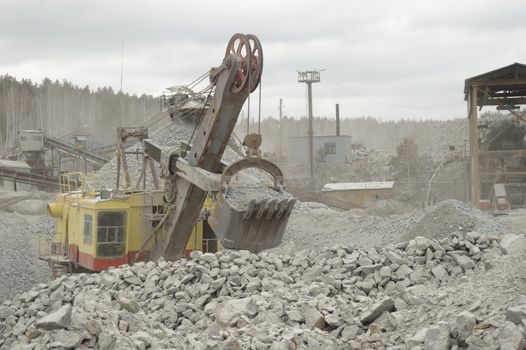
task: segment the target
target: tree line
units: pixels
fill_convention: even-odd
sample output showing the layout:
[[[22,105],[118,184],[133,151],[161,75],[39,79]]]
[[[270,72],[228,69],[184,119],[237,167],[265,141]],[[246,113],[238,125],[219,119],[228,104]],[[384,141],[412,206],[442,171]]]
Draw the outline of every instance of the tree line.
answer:
[[[121,92],[114,92],[111,87],[92,89],[88,86],[80,87],[66,80],[60,81],[46,78],[39,83],[26,79],[19,80],[7,74],[0,77],[0,153],[8,152],[16,146],[18,131],[28,129],[42,129],[47,136],[57,137],[64,136],[76,131],[80,133],[85,132],[92,135],[95,142],[102,145],[116,143],[116,127],[121,126],[133,126],[142,125],[159,110],[159,103],[153,96],[142,94],[141,96],[125,94]]]

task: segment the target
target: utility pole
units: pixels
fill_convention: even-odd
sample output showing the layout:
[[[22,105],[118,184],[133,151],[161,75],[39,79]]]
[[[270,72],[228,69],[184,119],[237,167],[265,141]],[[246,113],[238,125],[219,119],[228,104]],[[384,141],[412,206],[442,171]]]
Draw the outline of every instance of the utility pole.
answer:
[[[279,104],[279,153],[278,164],[280,164],[282,157],[282,121],[283,105],[282,100],[280,97]]]
[[[339,104],[336,104],[336,136],[340,136],[340,117],[339,108]]]
[[[320,71],[305,71],[303,72],[298,72],[298,82],[307,84],[308,96],[308,106],[309,128],[308,134],[309,138],[309,154],[310,174],[311,180],[314,180],[314,161],[313,138],[314,133],[313,128],[312,101],[312,83],[320,82]]]

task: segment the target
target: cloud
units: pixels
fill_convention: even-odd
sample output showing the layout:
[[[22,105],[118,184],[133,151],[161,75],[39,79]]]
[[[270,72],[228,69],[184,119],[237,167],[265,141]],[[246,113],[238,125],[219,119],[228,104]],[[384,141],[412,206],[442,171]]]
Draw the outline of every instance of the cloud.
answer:
[[[475,1],[376,1],[367,3],[346,1],[220,1],[179,2],[171,1],[98,1],[80,2],[51,0],[47,1],[3,1],[0,6],[3,17],[0,26],[0,72],[35,80],[44,78],[65,79],[82,86],[88,84],[94,88],[110,84],[117,91],[120,83],[121,43],[124,37],[124,90],[131,93],[160,94],[165,87],[189,82],[212,67],[220,64],[229,38],[235,32],[255,33],[262,41],[265,57],[263,83],[263,116],[276,115],[279,98],[283,98],[287,115],[305,115],[305,94],[303,85],[296,82],[298,70],[327,69],[320,83],[314,86],[314,112],[319,115],[334,116],[334,102],[339,102],[344,117],[371,115],[386,118],[440,118],[465,117],[465,109],[462,92],[464,79],[517,61],[524,61],[526,49],[521,43],[526,33],[526,22],[522,19],[526,9],[525,1],[513,0],[482,4]]]

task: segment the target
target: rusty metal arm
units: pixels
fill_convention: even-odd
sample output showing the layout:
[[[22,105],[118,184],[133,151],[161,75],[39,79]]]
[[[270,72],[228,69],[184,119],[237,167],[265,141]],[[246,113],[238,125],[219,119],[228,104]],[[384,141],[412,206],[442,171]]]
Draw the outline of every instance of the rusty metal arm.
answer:
[[[190,149],[182,160],[178,148],[163,149],[149,141],[145,141],[145,150],[151,158],[161,162],[161,177],[165,179],[165,198],[169,209],[167,217],[159,234],[157,244],[152,255],[156,257],[162,256],[169,261],[182,257],[187,242],[190,237],[195,223],[198,219],[208,190],[217,188],[217,184],[220,179],[221,159],[244,103],[250,92],[254,91],[259,83],[262,70],[262,52],[260,44],[256,37],[250,35],[236,34],[230,39],[222,65],[210,70],[210,80],[215,90],[214,96],[206,113],[196,127],[194,140]]]

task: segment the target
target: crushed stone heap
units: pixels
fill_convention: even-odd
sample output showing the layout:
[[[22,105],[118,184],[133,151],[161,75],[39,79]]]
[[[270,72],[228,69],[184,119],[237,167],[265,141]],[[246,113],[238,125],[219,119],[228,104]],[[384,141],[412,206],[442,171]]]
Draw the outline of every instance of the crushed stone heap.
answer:
[[[499,343],[502,349],[521,349],[523,327],[520,312],[508,315],[505,311],[516,300],[508,293],[524,287],[525,281],[514,281],[504,272],[525,268],[524,259],[512,255],[502,256],[502,252],[517,255],[526,248],[525,236],[509,235],[500,241],[499,235],[471,231],[467,233],[460,232],[439,240],[418,237],[406,242],[379,248],[359,249],[338,245],[319,251],[307,249],[288,254],[270,252],[224,251],[217,254],[192,252],[190,260],[147,262],[113,269],[97,274],[80,274],[57,279],[48,284],[41,284],[0,306],[0,349],[94,348],[99,349],[374,349],[380,348],[401,349],[447,349],[456,345],[475,344],[481,349]],[[502,347],[503,342],[511,343],[510,347]]]
[[[54,221],[49,217],[38,215],[22,215],[18,211],[12,212],[8,212],[0,211],[0,303],[6,299],[9,299],[22,292],[27,290],[41,282],[49,280],[50,274],[49,267],[47,263],[38,259],[39,239],[38,233],[50,232],[54,227]],[[38,200],[28,199],[10,206],[8,209],[13,210],[20,210],[21,207],[26,212],[31,209],[32,203]],[[37,203],[37,209],[41,207],[41,203]],[[44,202],[39,199],[38,202]]]
[[[496,234],[500,235],[510,232],[510,227],[501,223],[492,216],[471,207],[465,203],[457,200],[446,200],[426,209],[425,211],[407,208],[406,212],[399,210],[400,215],[390,215],[383,217],[370,215],[382,212],[382,208],[361,210],[338,211],[319,203],[297,202],[291,215],[284,238],[285,242],[293,244],[300,249],[307,248],[318,249],[325,246],[329,247],[338,244],[362,248],[368,248],[372,246],[383,246],[394,243],[408,241],[417,236],[422,236],[430,238],[445,238],[457,232],[467,232],[475,230],[485,234]]]
[[[237,184],[229,187],[228,191],[225,198],[228,203],[239,210],[244,210],[252,200],[275,199],[279,201],[285,199],[292,198],[292,196],[285,192],[280,192],[261,184]]]

